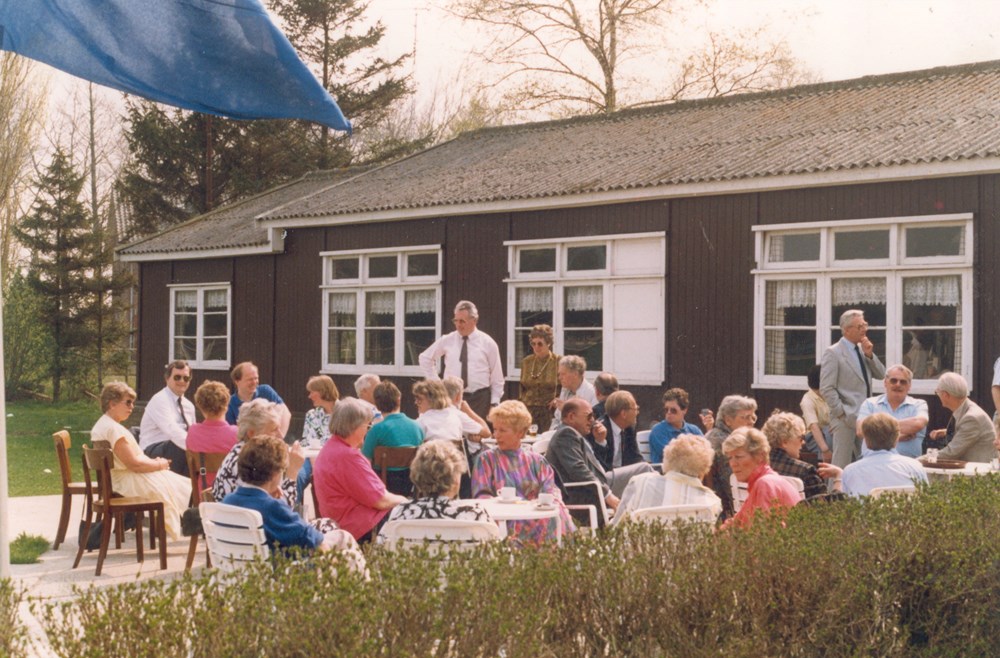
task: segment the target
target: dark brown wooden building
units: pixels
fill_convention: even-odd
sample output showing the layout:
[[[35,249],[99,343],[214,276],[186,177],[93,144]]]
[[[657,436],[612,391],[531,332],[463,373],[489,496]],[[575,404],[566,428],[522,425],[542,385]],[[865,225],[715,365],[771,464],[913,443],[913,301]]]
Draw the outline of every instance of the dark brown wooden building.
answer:
[[[958,370],[972,383],[974,398],[989,410],[992,362],[1000,351],[997,263],[1000,258],[1000,61],[800,87],[777,92],[681,103],[619,114],[480,130],[374,170],[317,173],[121,249],[121,258],[141,264],[139,387],[144,400],[161,387],[161,365],[178,356],[193,361],[197,379],[224,379],[235,362],[251,359],[296,412],[306,410],[305,381],[318,371],[332,374],[345,395],[363,371],[395,378],[404,392],[420,374],[415,355],[449,327],[455,302],[470,298],[480,307],[480,326],[500,345],[511,394],[516,394],[517,369],[526,348],[525,328],[542,321],[556,328],[556,353],[581,353],[593,371],[612,370],[639,399],[644,427],[658,414],[664,386],[688,388],[694,408],[715,407],[725,393],[754,395],[765,412],[776,406],[797,411],[808,368],[838,336],[837,319],[844,308],[864,308],[878,353],[885,363],[906,362],[916,373],[913,392],[926,397],[938,415],[933,380],[943,370]]]

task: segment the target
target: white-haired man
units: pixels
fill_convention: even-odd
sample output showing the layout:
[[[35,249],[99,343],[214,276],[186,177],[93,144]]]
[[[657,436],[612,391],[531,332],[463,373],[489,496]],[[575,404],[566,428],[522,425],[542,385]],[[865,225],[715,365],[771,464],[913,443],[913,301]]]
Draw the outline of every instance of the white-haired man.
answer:
[[[852,309],[844,312],[840,317],[841,339],[826,350],[821,359],[820,392],[830,408],[831,428],[833,437],[832,462],[843,469],[861,454],[861,444],[856,431],[856,418],[859,407],[871,394],[871,382],[873,377],[882,378],[885,374],[884,366],[875,354],[873,343],[866,337],[868,326],[862,310]]]
[[[969,390],[966,380],[956,372],[943,373],[938,381],[936,393],[943,406],[953,412],[946,429],[933,430],[929,438],[937,440],[944,438],[948,444],[937,455],[942,458],[979,462],[989,462],[999,454],[994,443],[995,433],[993,423],[989,415],[978,405],[968,398]]]
[[[472,301],[462,300],[455,306],[453,320],[455,331],[442,336],[418,356],[419,365],[428,379],[438,379],[444,376],[453,375],[461,378],[464,383],[464,398],[475,413],[484,418],[488,417],[489,409],[499,403],[504,393],[504,380],[499,350],[495,341],[488,335],[477,328],[479,313]],[[443,357],[443,371],[438,367]]]
[[[897,420],[899,425],[899,435],[896,449],[899,454],[915,458],[920,456],[929,418],[927,402],[908,395],[912,384],[913,372],[907,367],[901,364],[896,364],[887,369],[884,381],[886,393],[869,398],[860,407],[857,416],[856,430],[858,435],[862,435],[862,423],[865,418],[875,413],[887,413]],[[869,451],[866,443],[862,450],[862,456],[866,456]]]
[[[383,417],[376,404],[374,398],[374,390],[381,382],[380,378],[377,374],[365,373],[358,377],[354,382],[354,386],[358,399],[371,409],[373,417],[373,424],[381,421]]]

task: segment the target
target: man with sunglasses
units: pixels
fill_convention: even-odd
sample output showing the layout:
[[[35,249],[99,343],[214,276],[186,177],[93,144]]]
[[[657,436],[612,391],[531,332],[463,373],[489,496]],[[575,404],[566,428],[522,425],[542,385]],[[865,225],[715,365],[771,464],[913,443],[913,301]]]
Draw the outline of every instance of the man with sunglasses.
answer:
[[[861,435],[862,421],[867,417],[876,413],[886,413],[896,419],[899,425],[899,438],[895,449],[898,454],[915,458],[922,454],[922,446],[929,420],[928,407],[926,401],[909,396],[913,375],[912,371],[904,365],[898,363],[888,368],[884,379],[885,393],[865,400],[860,407],[857,415],[856,428],[857,434]],[[862,447],[862,457],[867,456],[871,451],[865,442]]]
[[[189,476],[186,460],[186,440],[188,429],[196,420],[194,404],[184,396],[190,385],[191,377],[191,369],[185,360],[175,360],[165,366],[164,374],[166,386],[152,397],[146,406],[140,425],[140,446],[146,455],[151,458],[161,457],[170,460],[170,470],[184,476]]]

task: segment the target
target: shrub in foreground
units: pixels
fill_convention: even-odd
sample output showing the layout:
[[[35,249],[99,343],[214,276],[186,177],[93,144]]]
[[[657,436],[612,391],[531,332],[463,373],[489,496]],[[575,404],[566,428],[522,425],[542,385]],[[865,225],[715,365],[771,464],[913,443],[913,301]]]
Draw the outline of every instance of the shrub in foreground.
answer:
[[[514,551],[500,544],[447,558],[374,550],[369,553],[370,581],[351,574],[333,557],[300,564],[262,563],[232,575],[213,574],[82,591],[75,602],[35,605],[57,656],[456,656],[859,656],[990,655],[1000,628],[1000,542],[1000,478],[991,475],[932,486],[916,495],[794,509],[785,519],[758,523],[750,531],[713,534],[697,527],[634,526],[569,542],[561,548]]]

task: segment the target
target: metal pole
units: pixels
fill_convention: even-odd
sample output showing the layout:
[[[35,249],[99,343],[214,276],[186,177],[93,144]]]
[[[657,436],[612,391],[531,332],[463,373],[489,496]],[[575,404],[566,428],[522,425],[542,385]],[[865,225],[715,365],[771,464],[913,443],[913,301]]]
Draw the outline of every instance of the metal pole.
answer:
[[[2,311],[2,292],[0,292],[0,578],[10,578],[10,519],[8,511],[8,472],[6,424],[5,386],[3,344]]]

